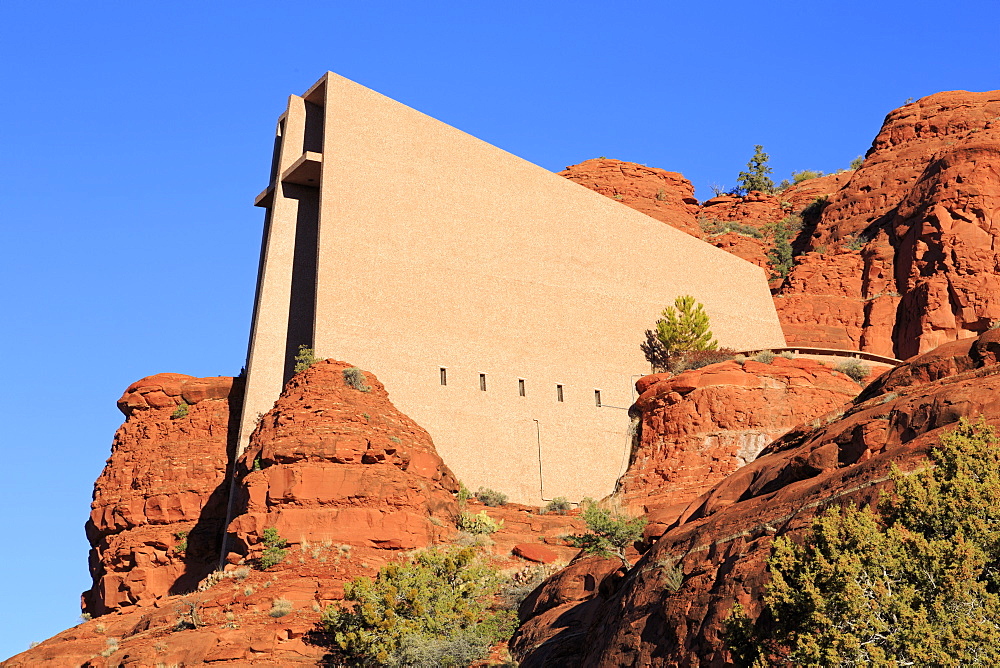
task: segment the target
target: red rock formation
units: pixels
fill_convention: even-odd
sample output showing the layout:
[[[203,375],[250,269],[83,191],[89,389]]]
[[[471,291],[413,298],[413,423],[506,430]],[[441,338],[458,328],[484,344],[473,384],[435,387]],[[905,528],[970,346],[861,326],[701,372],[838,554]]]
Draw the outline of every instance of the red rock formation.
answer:
[[[888,114],[860,169],[854,172],[845,187],[830,197],[829,203],[823,213],[823,225],[817,229],[815,243],[834,243],[860,233],[872,225],[885,225],[895,216],[893,212],[932,162],[947,153],[961,152],[965,146],[995,142],[1000,128],[996,121],[1000,114],[1000,91],[981,92],[949,91],[928,96],[894,110]]]
[[[860,297],[861,291],[863,261],[860,252],[846,250],[832,254],[809,253],[798,258],[795,268],[774,296],[774,303],[780,319],[787,344],[853,350],[860,349],[865,319],[865,304]]]
[[[208,574],[216,568],[228,483],[220,488],[226,468],[227,400],[232,379],[198,379],[178,374],[159,374],[133,384],[118,403],[128,418],[116,436],[112,457],[96,486],[93,518],[87,527],[95,543],[95,587],[85,595],[89,608],[103,616],[76,626],[3,663],[4,667],[51,666],[257,665],[320,665],[328,649],[316,631],[322,607],[343,597],[343,583],[361,575],[372,575],[389,560],[405,557],[408,550],[462,539],[455,525],[457,481],[436,453],[427,433],[392,406],[382,385],[367,373],[367,393],[345,385],[342,362],[324,361],[291,379],[273,409],[263,416],[240,463],[226,571]],[[488,509],[470,499],[468,512],[484,511],[504,525],[491,538],[493,552],[503,567],[518,568],[537,562],[567,562],[579,553],[561,538],[584,528],[577,510],[567,515],[538,515],[537,509],[514,505]],[[273,527],[288,544],[284,559],[263,572],[251,567],[262,552],[263,529]],[[187,551],[178,551],[178,530],[189,530]],[[170,418],[182,400],[189,404],[187,416]],[[276,599],[292,607],[286,615],[275,609]]]
[[[759,457],[689,504],[681,515],[622,580],[606,581],[590,599],[581,604],[570,599],[538,614],[530,610],[509,646],[523,668],[545,665],[549,657],[558,656],[565,665],[588,666],[642,665],[647,666],[724,665],[728,660],[721,636],[727,616],[738,601],[752,618],[760,613],[761,597],[767,580],[766,563],[775,536],[800,536],[816,513],[832,503],[867,503],[877,496],[893,463],[905,469],[919,465],[929,448],[961,417],[983,415],[989,424],[1000,425],[1000,331],[993,330],[978,338],[952,342],[882,376],[846,407],[843,416],[828,424],[802,425],[768,446]],[[557,580],[546,585],[548,598],[560,601]],[[599,568],[591,574],[596,581],[602,575]],[[581,579],[595,567],[583,568]]]
[[[779,197],[756,191],[752,191],[744,196],[723,195],[714,197],[704,202],[699,213],[700,217],[712,221],[726,221],[740,223],[759,228],[765,225],[774,223],[785,217],[790,210],[782,207]]]
[[[651,531],[671,523],[689,502],[753,460],[769,443],[795,426],[833,411],[858,394],[860,385],[816,360],[776,358],[769,365],[750,360],[742,364],[731,360],[677,375],[657,374],[641,378],[635,385],[640,394],[633,410],[641,412],[641,430],[626,474],[621,478],[615,495],[650,515]]]
[[[779,294],[790,299],[778,310],[796,342],[822,343],[838,338],[864,350],[905,359],[949,341],[979,334],[1000,317],[994,296],[1000,294],[1000,263],[996,251],[994,224],[1000,210],[1000,91],[981,93],[954,91],[929,96],[889,113],[860,170],[850,173],[850,180],[830,196],[812,233],[811,247],[834,249],[853,239],[867,240],[862,253],[861,290],[844,284],[842,292],[815,293],[795,282],[800,273],[818,273],[807,262],[797,265]],[[826,256],[820,273],[844,276],[856,270],[857,260]],[[828,321],[811,332],[809,323],[822,313]],[[839,337],[829,327],[843,327]]]
[[[633,163],[598,157],[566,168],[560,175],[597,192],[612,198],[651,217],[669,224],[694,236],[700,236],[700,231],[695,215],[699,207],[692,184],[680,174]]]
[[[795,211],[801,211],[814,202],[819,198],[827,198],[837,192],[847,184],[853,174],[852,170],[845,171],[806,180],[791,186],[776,195],[786,208]]]
[[[954,91],[929,96],[890,112],[860,169],[803,181],[773,197],[752,192],[748,197],[719,196],[697,207],[686,180],[664,188],[667,173],[621,161],[596,160],[569,168],[561,174],[765,268],[772,242],[734,233],[707,237],[692,218],[737,222],[759,228],[803,209],[820,197],[828,198],[819,215],[807,216],[806,227],[795,244],[797,252],[822,251],[818,256],[800,256],[787,282],[776,288],[778,311],[790,343],[871,351],[883,355],[906,358],[951,340],[978,335],[1000,318],[1000,259],[995,251],[995,221],[1000,215],[1000,91],[977,93]],[[663,204],[654,196],[663,188]]]
[[[772,244],[764,240],[736,232],[728,232],[726,233],[706,236],[705,240],[715,246],[765,269],[770,275],[771,269],[767,253]]]
[[[158,374],[133,383],[117,403],[127,419],[115,436],[110,457],[95,485],[91,517],[87,524],[87,534],[92,546],[90,563],[94,586],[83,595],[84,609],[95,616],[133,604],[147,604],[170,593],[188,590],[214,568],[225,512],[225,490],[221,488],[227,469],[227,435],[231,420],[228,398],[234,380],[228,377],[196,378],[180,374]],[[175,413],[182,404],[187,408]]]
[[[366,376],[367,392],[346,384],[343,373],[351,365],[326,359],[291,379],[272,410],[263,416],[237,468],[246,472],[241,483],[231,530],[236,535],[242,556],[257,556],[263,528],[272,527],[293,544],[320,541],[388,551],[410,550],[439,542],[458,511],[453,494],[459,488],[457,480],[437,454],[427,432],[393,407],[382,385],[371,375]]]

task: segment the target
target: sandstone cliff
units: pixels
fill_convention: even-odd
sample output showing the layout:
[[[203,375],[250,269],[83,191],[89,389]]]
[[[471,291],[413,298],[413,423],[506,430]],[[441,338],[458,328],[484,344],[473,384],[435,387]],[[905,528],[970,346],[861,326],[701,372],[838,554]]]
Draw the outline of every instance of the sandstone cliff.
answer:
[[[85,528],[92,547],[90,559],[93,587],[82,595],[84,611],[95,616],[127,606],[147,604],[168,594],[189,591],[216,566],[225,516],[227,492],[225,482],[230,452],[228,435],[236,417],[227,399],[233,386],[232,377],[196,378],[179,374],[158,374],[133,383],[117,403],[127,419],[114,437],[111,456],[95,485],[92,512]]]

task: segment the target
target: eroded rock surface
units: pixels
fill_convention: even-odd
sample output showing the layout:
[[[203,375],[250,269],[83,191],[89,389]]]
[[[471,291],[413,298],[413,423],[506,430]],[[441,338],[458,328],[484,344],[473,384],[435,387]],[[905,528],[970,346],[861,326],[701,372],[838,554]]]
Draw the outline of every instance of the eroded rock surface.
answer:
[[[641,415],[641,431],[626,474],[620,479],[616,495],[635,508],[650,514],[651,531],[673,522],[689,502],[756,458],[767,445],[797,425],[828,414],[854,398],[862,388],[855,381],[815,360],[777,357],[769,365],[750,360],[742,364],[732,360],[676,375],[656,374],[639,379],[636,385],[640,395],[633,409]]]
[[[801,274],[813,274],[821,260],[824,274],[845,276],[856,270],[857,260],[838,255],[799,262],[779,294],[787,299],[778,310],[788,329],[785,337],[804,343],[813,336],[830,342],[836,338],[828,325],[844,328],[843,342],[869,351],[904,359],[956,339],[977,336],[1000,318],[1000,260],[995,249],[1000,203],[1000,91],[978,93],[951,91],[929,96],[890,112],[862,165],[839,190],[831,194],[813,231],[809,249],[832,251],[852,242],[863,243],[860,287],[844,285],[842,290],[813,291],[798,280]],[[811,333],[808,323],[822,313],[827,315],[822,327]]]
[[[547,665],[600,666],[674,666],[725,665],[729,659],[721,641],[725,621],[737,601],[754,617],[759,614],[762,593],[768,579],[766,563],[775,536],[802,534],[816,514],[832,503],[870,503],[886,483],[893,463],[906,470],[922,464],[928,450],[962,417],[983,416],[989,424],[1000,425],[1000,332],[993,330],[972,341],[958,341],[921,356],[877,379],[839,418],[828,424],[799,426],[766,447],[759,457],[692,502],[619,583],[609,582],[583,603],[571,601],[537,614],[531,611],[510,644],[524,668]],[[549,599],[559,600],[559,591],[547,593]],[[559,663],[547,663],[550,656],[559,656]],[[572,626],[559,620],[579,620]]]
[[[268,666],[323,665],[331,642],[317,629],[323,607],[343,597],[343,584],[360,575],[373,575],[389,560],[404,558],[412,549],[471,540],[456,529],[458,482],[437,454],[428,433],[394,408],[380,382],[364,373],[365,392],[345,383],[343,362],[324,361],[291,379],[273,408],[262,417],[238,466],[225,570],[216,573],[225,507],[226,435],[232,379],[199,379],[179,374],[160,374],[132,384],[119,403],[128,418],[117,434],[111,459],[96,486],[93,519],[87,527],[95,541],[96,580],[85,600],[100,617],[78,625],[3,663],[5,667],[51,666],[138,667],[161,665]],[[487,541],[501,568],[513,569],[568,562],[578,554],[562,537],[584,529],[579,513],[540,515],[538,509],[512,504],[492,509],[470,499],[466,512],[485,512],[504,526]],[[282,559],[260,571],[264,529],[273,528],[286,545]],[[182,401],[188,404],[187,415],[171,418]],[[186,550],[177,532],[189,529]]]
[[[228,377],[202,378],[166,373],[147,377],[131,385],[117,403],[127,418],[114,437],[111,456],[95,485],[91,516],[86,528],[92,546],[90,562],[94,586],[82,596],[85,610],[95,616],[130,605],[146,604],[171,593],[187,591],[215,567],[224,522],[226,491],[223,485],[228,463],[228,432],[233,419],[228,398],[235,379]]]

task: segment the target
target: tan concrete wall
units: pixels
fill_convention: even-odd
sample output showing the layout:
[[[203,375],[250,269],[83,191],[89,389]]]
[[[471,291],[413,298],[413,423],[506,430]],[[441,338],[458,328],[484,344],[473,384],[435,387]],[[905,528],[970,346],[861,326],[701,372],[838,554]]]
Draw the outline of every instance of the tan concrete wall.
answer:
[[[283,386],[283,374],[294,252],[295,226],[298,210],[298,201],[284,197],[280,180],[273,185],[275,190],[262,250],[262,257],[246,368],[247,374],[245,395],[241,418],[239,444],[240,452],[245,446],[250,434],[256,425],[257,416],[271,408]],[[278,157],[278,175],[302,155],[302,140],[305,120],[304,101],[299,96],[290,96],[286,113],[278,120],[282,142]]]
[[[633,402],[632,378],[649,370],[638,346],[661,310],[679,294],[694,294],[705,304],[720,344],[734,346],[781,345],[784,341],[762,270],[729,254],[341,77],[327,76],[326,132],[321,193],[320,250],[315,344],[318,355],[346,360],[375,372],[386,385],[395,404],[430,431],[443,458],[470,487],[493,487],[525,502],[560,496],[601,496],[610,492],[627,459],[629,419],[623,409],[595,406],[593,391],[599,387],[605,404],[625,408]],[[517,396],[517,378],[526,379],[527,397]],[[449,385],[440,386],[439,367],[448,367]],[[488,392],[479,391],[478,373],[487,373]],[[556,402],[556,383],[564,384],[565,402]]]
[[[681,294],[692,294],[705,304],[720,344],[740,348],[780,346],[784,341],[762,269],[341,77],[328,74],[322,168],[317,315],[314,342],[317,355],[348,361],[375,373],[386,386],[395,405],[429,430],[444,460],[469,487],[488,486],[529,504],[562,495],[572,499],[609,494],[627,462],[629,421],[625,409],[633,402],[632,380],[649,370],[638,346],[664,306]],[[440,386],[439,367],[448,368],[448,386]],[[479,373],[487,373],[488,391],[479,390]],[[556,384],[563,384],[565,402],[556,402]],[[601,389],[604,408],[595,406],[594,389]],[[526,381],[526,397],[518,396],[518,377]]]

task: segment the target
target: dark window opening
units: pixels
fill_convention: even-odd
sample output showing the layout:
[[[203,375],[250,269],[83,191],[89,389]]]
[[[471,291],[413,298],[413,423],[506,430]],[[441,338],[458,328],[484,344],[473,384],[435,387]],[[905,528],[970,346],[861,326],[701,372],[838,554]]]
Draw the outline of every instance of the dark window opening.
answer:
[[[518,390],[519,396],[526,397],[525,384],[525,379],[518,379]]]
[[[599,390],[595,390],[595,404],[598,408],[602,406],[601,391]]]
[[[556,388],[557,402],[564,402],[564,398],[563,385],[557,383]]]
[[[479,380],[480,390],[485,392],[487,388],[486,381],[486,374],[480,372],[479,376]]]
[[[447,369],[441,366],[440,371],[440,383],[442,386],[447,385]]]

